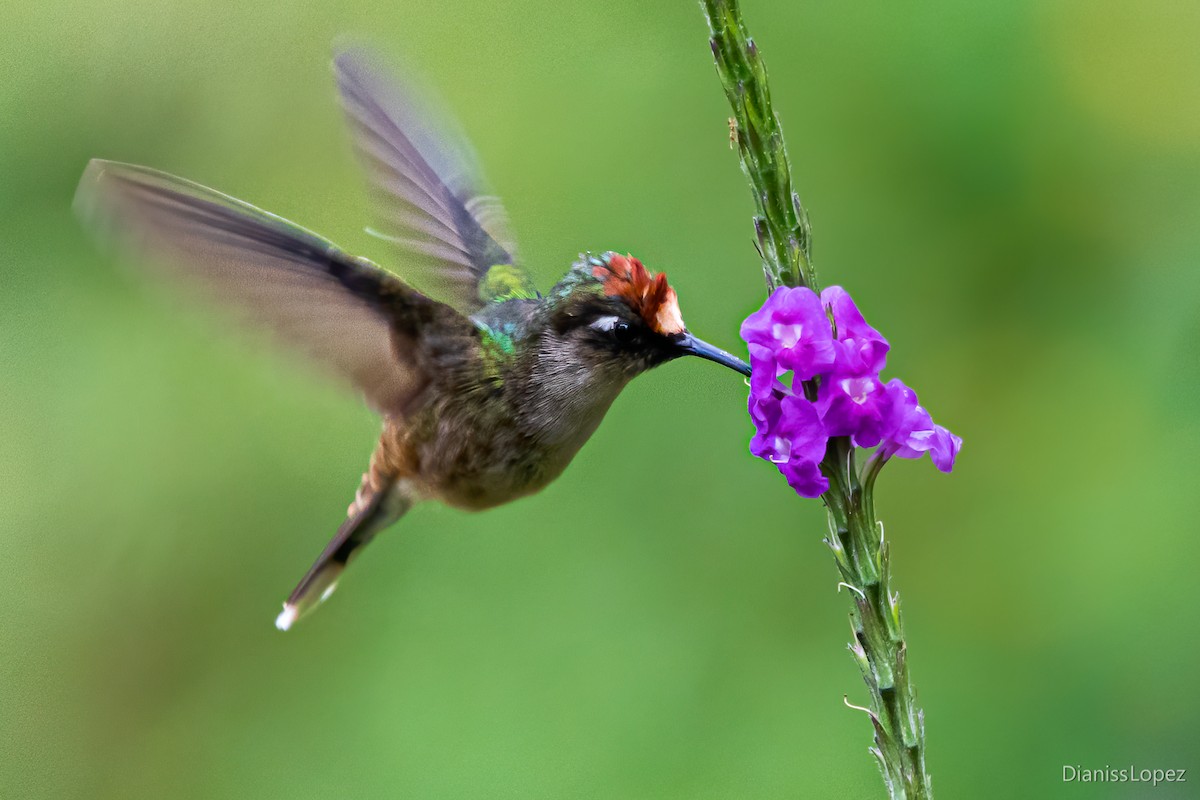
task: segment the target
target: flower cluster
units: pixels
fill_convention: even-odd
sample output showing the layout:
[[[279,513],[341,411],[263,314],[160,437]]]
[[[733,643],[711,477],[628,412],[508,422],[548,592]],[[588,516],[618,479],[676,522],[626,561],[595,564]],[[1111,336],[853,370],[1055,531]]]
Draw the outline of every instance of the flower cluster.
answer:
[[[918,458],[927,451],[938,470],[950,472],[962,440],[934,421],[918,402],[916,393],[897,378],[884,383],[880,377],[890,345],[883,336],[866,322],[848,293],[835,285],[818,294],[807,288],[780,287],[741,325],[741,336],[748,344],[752,369],[749,410],[757,431],[750,445],[752,454],[775,463],[792,487],[804,497],[818,497],[830,488],[820,467],[830,437],[849,437],[856,447],[878,447],[879,458]],[[815,402],[806,397],[802,382],[816,381]],[[791,387],[780,379],[791,373]]]

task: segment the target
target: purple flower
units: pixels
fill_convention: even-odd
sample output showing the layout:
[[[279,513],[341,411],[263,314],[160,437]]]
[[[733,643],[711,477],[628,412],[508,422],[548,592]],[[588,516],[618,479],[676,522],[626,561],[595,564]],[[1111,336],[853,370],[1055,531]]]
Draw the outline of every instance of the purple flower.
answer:
[[[772,461],[790,454],[790,443],[779,444],[780,439],[779,428],[782,416],[782,408],[781,397],[756,398],[752,394],[749,403],[749,410],[757,432],[751,439],[750,452],[757,457]]]
[[[791,392],[777,379],[778,369],[774,355],[769,348],[751,344],[749,348],[752,371],[750,382],[751,390],[748,403],[748,409],[757,431],[751,442],[751,452],[761,458],[771,459],[775,451],[771,444],[776,435],[782,412],[781,400]]]
[[[903,458],[919,458],[927,451],[938,470],[950,473],[963,440],[945,428],[934,423],[930,415],[919,403],[915,391],[898,379],[892,379],[884,388],[884,439],[881,449],[886,457],[897,456]]]
[[[748,347],[752,372],[750,379],[751,395],[755,397],[765,398],[777,393],[785,394],[790,392],[779,379],[781,372],[776,356],[769,347],[749,343]]]
[[[804,497],[815,498],[825,493],[829,488],[829,481],[821,472],[818,462],[811,461],[792,461],[784,465],[780,465],[780,469],[791,487],[799,494]]]
[[[770,349],[783,369],[793,371],[799,380],[808,380],[832,368],[836,356],[831,327],[820,300],[812,290],[802,287],[781,287],[776,289],[760,309],[752,314],[742,323],[740,334],[748,344],[762,346]]]
[[[806,461],[817,462],[824,458],[829,436],[814,404],[800,396],[788,396],[781,400],[781,415],[777,430],[778,434],[790,442],[786,455],[788,461]]]
[[[872,447],[880,442],[884,429],[884,414],[887,403],[887,395],[876,374],[840,375],[835,373],[824,378],[819,389],[818,406],[829,436],[851,436],[855,445],[861,447]]]
[[[829,489],[829,482],[820,469],[830,437],[849,437],[854,446],[866,448],[878,446],[881,457],[919,458],[927,451],[938,470],[950,472],[963,440],[935,423],[919,403],[915,392],[896,378],[884,385],[880,377],[890,345],[883,336],[867,323],[850,296],[840,286],[825,289],[820,297],[807,288],[779,288],[741,327],[741,336],[748,344],[752,370],[748,408],[756,429],[750,445],[751,453],[775,464],[795,491],[806,497],[818,497]],[[809,402],[800,382],[819,379],[816,402]],[[791,388],[779,379],[790,370],[794,375]]]
[[[824,480],[817,469],[815,473],[801,465],[806,464],[814,466],[824,457],[828,438],[815,405],[803,397],[791,395],[782,396],[774,395],[764,398],[751,397],[751,412],[757,431],[751,441],[750,450],[756,456],[772,462],[788,477],[789,483],[799,480],[812,491]],[[828,488],[827,481],[818,491],[804,496],[818,496]],[[796,478],[792,475],[809,476]]]
[[[864,374],[872,373],[877,375],[884,367],[890,345],[880,333],[866,322],[850,295],[841,286],[831,286],[823,290],[820,297],[821,304],[830,310],[836,327],[836,371],[841,373]]]
[[[882,445],[886,454],[907,458],[918,458],[932,447],[934,432],[934,424],[928,412],[919,405],[916,393],[899,379],[892,379],[885,387],[885,433],[887,441]]]
[[[938,470],[944,473],[949,473],[953,468],[957,455],[961,448],[962,439],[942,426],[935,426],[934,445],[929,449],[931,459]]]
[[[774,463],[797,492],[807,497],[817,497],[828,489],[828,482],[820,472],[818,464],[825,454],[828,438],[817,407],[802,395],[796,395],[778,379],[779,365],[770,349],[752,343],[749,347],[752,366],[749,412],[757,428],[749,449],[756,456]]]

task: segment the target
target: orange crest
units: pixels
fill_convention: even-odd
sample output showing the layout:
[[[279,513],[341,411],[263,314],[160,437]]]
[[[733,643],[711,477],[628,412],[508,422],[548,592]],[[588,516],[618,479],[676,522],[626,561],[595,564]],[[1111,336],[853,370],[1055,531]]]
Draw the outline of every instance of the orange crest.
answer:
[[[595,265],[592,270],[592,276],[601,281],[607,295],[621,297],[642,317],[652,330],[665,335],[677,334],[685,330],[675,291],[668,283],[664,272],[653,276],[638,259],[609,252],[600,264]]]

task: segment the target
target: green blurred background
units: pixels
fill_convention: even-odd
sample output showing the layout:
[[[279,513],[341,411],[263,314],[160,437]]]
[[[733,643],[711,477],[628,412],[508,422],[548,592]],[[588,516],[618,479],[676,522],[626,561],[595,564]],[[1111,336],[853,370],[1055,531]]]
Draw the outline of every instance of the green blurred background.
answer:
[[[867,697],[846,648],[848,607],[823,544],[824,515],[746,453],[745,387],[708,363],[673,363],[633,383],[565,476],[540,495],[479,516],[421,507],[358,562],[331,604],[288,636],[271,627],[279,603],[337,526],[371,448],[378,424],[355,398],[259,340],[230,333],[203,310],[139,285],[87,241],[68,205],[88,157],[141,162],[204,182],[307,225],[388,264],[387,246],[362,233],[370,216],[329,80],[329,43],[349,32],[419,66],[474,139],[541,286],[548,286],[582,248],[629,250],[672,277],[692,329],[727,348],[764,293],[751,241],[748,192],[728,145],[725,106],[696,2],[403,2],[163,4],[146,0],[7,3],[0,49],[0,546],[0,796],[7,798],[705,798],[882,797],[865,718],[841,704]],[[879,498],[906,607],[914,676],[927,714],[929,763],[940,798],[1195,797],[1200,771],[1196,570],[1200,431],[1200,9],[1195,2],[805,3],[746,0],[748,20],[769,62],[824,281],[845,283],[893,344],[891,366],[966,443],[955,475],[941,477],[927,462],[890,465]],[[1063,764],[1190,768],[1186,786],[1063,785]]]

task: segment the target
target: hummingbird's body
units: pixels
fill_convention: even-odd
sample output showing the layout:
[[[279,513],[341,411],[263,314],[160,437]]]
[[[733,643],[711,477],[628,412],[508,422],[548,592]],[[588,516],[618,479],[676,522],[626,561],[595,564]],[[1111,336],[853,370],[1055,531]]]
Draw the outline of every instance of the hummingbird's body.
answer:
[[[406,420],[387,419],[363,486],[365,497],[396,480],[408,481],[407,491],[422,499],[436,499],[448,505],[477,512],[538,491],[558,476],[594,431],[624,384],[597,372],[541,356],[547,337],[534,327],[540,304],[527,300],[509,300],[487,308],[472,318],[473,325],[452,338],[442,331],[430,337],[429,358],[437,362],[427,400],[416,414]]]
[[[594,431],[618,394],[635,375],[684,354],[700,355],[748,374],[745,363],[694,338],[684,327],[675,294],[662,275],[653,276],[636,259],[611,253],[582,257],[547,295],[540,295],[515,263],[495,200],[483,194],[463,142],[431,134],[407,97],[359,57],[344,53],[334,61],[343,103],[385,209],[385,237],[399,246],[410,267],[423,270],[447,302],[435,300],[363,258],[353,257],[312,232],[202,186],[142,167],[93,160],[82,179],[76,205],[84,216],[141,253],[204,288],[349,380],[383,416],[383,431],[344,524],[288,600],[276,624],[284,629],[329,594],[351,555],[418,502],[432,499],[465,510],[483,510],[539,491],[559,475]]]

